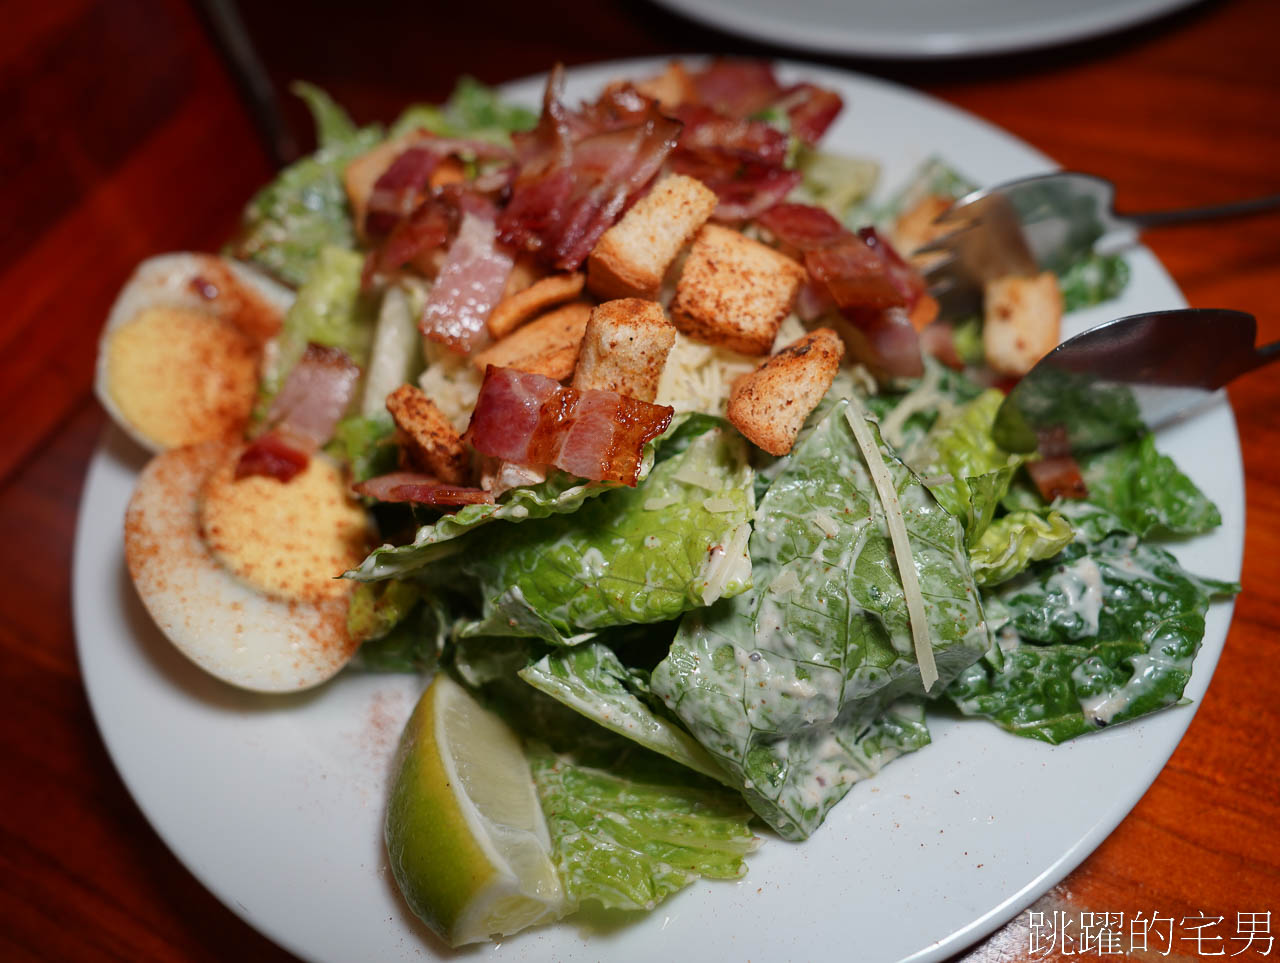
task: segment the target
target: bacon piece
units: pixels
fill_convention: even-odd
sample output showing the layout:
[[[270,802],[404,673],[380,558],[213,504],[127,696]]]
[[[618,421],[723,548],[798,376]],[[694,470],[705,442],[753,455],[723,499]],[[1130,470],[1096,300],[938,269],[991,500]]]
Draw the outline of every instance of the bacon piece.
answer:
[[[746,117],[764,110],[773,104],[783,92],[770,63],[762,60],[716,58],[708,67],[688,75],[699,101],[720,113],[733,117]]]
[[[357,493],[385,502],[406,502],[444,507],[472,504],[494,504],[494,495],[481,489],[443,483],[434,476],[417,472],[399,471],[369,479],[352,486]]]
[[[360,373],[359,369],[341,349],[313,344],[308,345],[302,357],[290,372],[268,411],[267,420],[268,430],[257,438],[241,455],[236,468],[236,479],[252,475],[269,475],[286,482],[306,467],[310,455],[330,439],[338,422],[349,405]]]
[[[524,465],[552,465],[584,479],[614,481],[635,486],[645,444],[666,430],[674,412],[671,407],[655,405],[609,391],[567,389],[548,377],[490,365],[488,369],[465,437],[480,453]]]
[[[431,175],[445,155],[424,147],[411,147],[398,155],[375,182],[367,201],[363,230],[368,237],[385,235],[414,210],[421,193],[427,186]]]
[[[600,100],[576,113],[568,110],[561,101],[563,70],[557,65],[547,82],[541,119],[534,130],[517,138],[517,154],[522,164],[512,185],[511,200],[498,219],[498,233],[503,242],[534,252],[558,270],[577,270],[596,242],[658,173],[677,141],[680,124],[658,112],[656,103],[627,85],[609,90]]]
[[[513,255],[496,244],[494,226],[494,206],[480,195],[462,195],[463,214],[457,233],[429,295],[418,327],[424,336],[463,354],[469,353],[487,341],[486,322],[489,314],[500,299],[513,265]]]
[[[445,246],[458,227],[459,213],[455,204],[449,202],[442,195],[427,198],[406,218],[397,223],[381,246],[372,249],[367,256],[362,276],[362,288],[368,290],[375,275],[397,271],[422,256]]]
[[[777,106],[786,110],[791,133],[806,144],[813,145],[822,137],[843,108],[843,101],[838,93],[809,83],[800,83],[784,92]]]
[[[307,467],[310,455],[297,449],[278,433],[268,432],[255,440],[241,455],[237,463],[234,475],[236,480],[255,475],[274,477],[282,482],[288,482]]]
[[[823,292],[858,331],[859,335],[851,347],[852,354],[882,376],[915,377],[922,372],[919,337],[909,312],[924,296],[924,279],[872,228],[864,228],[856,234],[843,227],[829,212],[811,205],[782,203],[761,214],[756,220],[784,244],[801,252],[815,290],[806,296],[804,306],[806,313],[823,308]]]
[[[1059,497],[1071,499],[1083,499],[1089,495],[1078,462],[1069,454],[1044,458],[1026,463],[1028,472],[1043,498],[1050,502]]]

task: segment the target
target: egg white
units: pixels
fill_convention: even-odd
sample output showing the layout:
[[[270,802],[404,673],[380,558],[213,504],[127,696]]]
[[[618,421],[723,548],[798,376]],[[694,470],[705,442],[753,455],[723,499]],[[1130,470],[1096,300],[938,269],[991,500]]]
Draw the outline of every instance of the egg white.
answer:
[[[273,350],[272,338],[295,297],[292,291],[246,265],[218,255],[182,252],[156,256],[141,263],[120,291],[101,334],[95,373],[95,394],[117,425],[145,448],[155,453],[167,447],[131,422],[110,392],[108,370],[108,342],[117,328],[132,321],[148,308],[174,308],[200,312],[234,323],[260,345],[264,356]]]
[[[234,577],[217,561],[200,532],[199,508],[201,488],[212,472],[241,449],[236,442],[208,442],[198,445],[172,449],[153,458],[140,475],[125,516],[125,554],[128,567],[142,601],[159,628],[179,650],[201,668],[235,686],[261,692],[292,692],[318,685],[336,674],[350,659],[358,646],[346,631],[347,594],[314,602],[287,601],[267,596]]]

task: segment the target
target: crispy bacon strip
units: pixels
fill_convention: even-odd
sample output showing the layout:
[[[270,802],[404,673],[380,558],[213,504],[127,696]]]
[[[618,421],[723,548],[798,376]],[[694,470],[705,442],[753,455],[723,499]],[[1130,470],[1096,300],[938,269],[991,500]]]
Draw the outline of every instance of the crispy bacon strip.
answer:
[[[415,146],[400,153],[376,180],[368,198],[363,228],[366,235],[372,237],[385,235],[414,210],[420,194],[427,186],[430,178],[444,155],[425,147]]]
[[[419,322],[419,329],[424,336],[463,354],[472,352],[487,340],[486,322],[489,314],[500,299],[514,262],[512,254],[496,243],[494,224],[495,210],[491,202],[479,195],[463,195],[463,212],[457,235],[447,253]]]
[[[1070,499],[1087,499],[1088,491],[1079,466],[1073,456],[1067,454],[1044,458],[1026,463],[1028,472],[1043,498],[1050,502],[1059,497]]]
[[[399,471],[369,479],[352,486],[357,493],[385,502],[405,502],[445,507],[472,504],[494,504],[494,495],[481,489],[443,483],[433,476],[417,472]]]
[[[513,184],[510,201],[497,220],[501,241],[537,254],[557,270],[577,270],[597,241],[655,177],[675,145],[681,127],[678,122],[660,113],[655,102],[626,85],[609,90],[600,100],[573,113],[561,101],[563,71],[558,65],[549,78],[539,125],[531,132],[517,137],[516,148],[521,165]]]
[[[817,289],[807,292],[801,306],[805,312],[820,311],[824,303],[833,304],[860,332],[858,343],[850,345],[854,355],[883,376],[915,377],[922,371],[919,338],[908,314],[924,295],[924,279],[870,226],[854,234],[824,209],[805,204],[782,203],[759,215],[757,222],[771,232],[780,242],[801,252],[813,286]]]
[[[310,455],[330,439],[338,422],[349,405],[360,373],[359,369],[341,349],[313,344],[308,345],[302,357],[290,372],[269,410],[267,417],[268,430],[257,438],[240,457],[236,470],[236,479],[252,475],[269,475],[286,482],[305,468]]]
[[[674,412],[671,407],[655,405],[609,391],[572,389],[544,376],[490,365],[486,373],[465,439],[480,453],[524,465],[552,465],[584,479],[614,481],[635,486],[645,444],[666,430]]]

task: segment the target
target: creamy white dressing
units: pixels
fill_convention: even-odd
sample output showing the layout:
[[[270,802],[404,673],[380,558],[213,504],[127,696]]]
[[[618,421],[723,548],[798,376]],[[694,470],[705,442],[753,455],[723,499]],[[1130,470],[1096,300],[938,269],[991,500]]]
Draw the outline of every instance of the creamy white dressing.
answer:
[[[1104,598],[1102,575],[1094,559],[1088,556],[1082,556],[1053,574],[1046,582],[1047,591],[1061,593],[1066,610],[1079,617],[1087,635],[1096,635],[1099,628],[1099,620]]]

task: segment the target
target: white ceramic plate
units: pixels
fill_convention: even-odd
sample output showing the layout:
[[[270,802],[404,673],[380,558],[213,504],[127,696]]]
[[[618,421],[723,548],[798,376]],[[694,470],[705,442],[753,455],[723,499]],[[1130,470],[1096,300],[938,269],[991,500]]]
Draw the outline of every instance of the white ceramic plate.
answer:
[[[937,0],[664,0],[656,2],[704,24],[769,43],[828,53],[894,58],[936,58],[1002,53],[1063,44],[1123,29],[1189,5],[1193,0]]]
[[[317,961],[430,959],[448,955],[401,903],[385,864],[381,828],[389,759],[422,683],[411,677],[345,675],[314,693],[268,698],[230,689],[193,667],[157,632],[132,590],[122,558],[121,519],[143,454],[118,432],[111,431],[92,462],[81,508],[74,566],[74,613],[82,669],[98,725],[121,775],[157,832],[200,880],[246,921],[302,957]],[[571,921],[473,951],[474,958],[521,960],[784,959],[935,960],[989,933],[1069,872],[1118,824],[1159,772],[1192,718],[1222,648],[1231,607],[1217,604],[1187,694],[1194,703],[1057,748],[1010,736],[983,720],[932,720],[934,743],[856,787],[809,842],[797,845],[769,838],[742,882],[696,884],[648,915],[590,931]],[[888,187],[938,150],[971,178],[987,183],[1048,168],[1049,160],[1004,133],[948,106],[886,83],[822,69],[792,66],[785,71],[841,90],[847,108],[827,138],[831,147],[881,158]],[[1244,528],[1242,469],[1232,413],[1221,403],[1164,435],[1162,445],[1219,505],[1225,522],[1219,532],[1177,546],[1176,552],[1193,571],[1222,578],[1238,577]],[[1121,299],[1070,319],[1070,333],[1109,317],[1185,304],[1177,288],[1148,251],[1132,253],[1133,282]],[[656,65],[629,63],[573,72],[569,93],[583,97],[611,77],[654,70]],[[534,104],[539,82],[515,84],[511,92]]]

